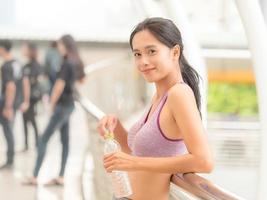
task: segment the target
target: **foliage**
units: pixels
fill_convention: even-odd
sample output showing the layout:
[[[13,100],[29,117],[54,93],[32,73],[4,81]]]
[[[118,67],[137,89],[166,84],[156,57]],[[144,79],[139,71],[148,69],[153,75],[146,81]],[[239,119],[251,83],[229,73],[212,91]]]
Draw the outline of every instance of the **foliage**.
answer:
[[[209,83],[208,92],[208,112],[213,113],[233,114],[242,116],[257,115],[258,111],[257,97],[255,85],[245,84],[220,83]]]

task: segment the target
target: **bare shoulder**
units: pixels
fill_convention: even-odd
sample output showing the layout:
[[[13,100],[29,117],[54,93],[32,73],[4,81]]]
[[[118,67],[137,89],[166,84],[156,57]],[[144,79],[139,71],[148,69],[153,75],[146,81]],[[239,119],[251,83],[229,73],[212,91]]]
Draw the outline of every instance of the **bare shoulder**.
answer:
[[[176,120],[179,119],[183,118],[182,121],[191,117],[188,117],[193,115],[191,114],[198,113],[198,111],[197,106],[193,90],[191,89],[189,85],[185,84],[177,84],[171,88],[170,89],[168,93],[167,105],[170,109],[172,113]]]
[[[195,99],[193,91],[190,87],[189,85],[185,84],[177,84],[170,88],[168,94],[168,99],[170,104],[186,104],[195,103]]]

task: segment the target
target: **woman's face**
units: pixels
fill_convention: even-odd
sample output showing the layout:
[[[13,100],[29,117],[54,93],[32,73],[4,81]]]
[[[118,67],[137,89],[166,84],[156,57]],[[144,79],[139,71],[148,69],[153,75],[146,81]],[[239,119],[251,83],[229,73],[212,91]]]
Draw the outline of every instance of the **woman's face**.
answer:
[[[173,49],[171,49],[159,41],[147,30],[144,30],[136,33],[132,41],[133,51],[136,66],[139,71],[144,77],[148,82],[157,82],[165,78],[171,73],[175,73],[177,69],[179,55],[176,55]]]
[[[63,41],[58,41],[57,46],[58,50],[61,55],[62,56],[66,56],[67,52],[65,47],[63,43],[61,42]]]

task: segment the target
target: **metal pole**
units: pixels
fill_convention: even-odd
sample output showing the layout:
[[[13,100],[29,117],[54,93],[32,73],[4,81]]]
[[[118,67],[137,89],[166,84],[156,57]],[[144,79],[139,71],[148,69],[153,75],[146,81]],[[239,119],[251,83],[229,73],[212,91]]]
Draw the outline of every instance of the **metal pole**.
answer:
[[[260,4],[262,11],[265,21],[265,24],[267,24],[267,0],[260,0]]]
[[[267,199],[267,189],[266,191],[267,183],[267,122],[267,92],[266,88],[267,84],[267,31],[263,16],[258,1],[254,0],[235,0],[242,20],[247,37],[252,56],[252,60],[253,64],[254,72],[256,79],[256,84],[258,100],[259,113],[261,128],[261,152],[260,169],[260,173],[258,191],[258,199],[260,200]]]

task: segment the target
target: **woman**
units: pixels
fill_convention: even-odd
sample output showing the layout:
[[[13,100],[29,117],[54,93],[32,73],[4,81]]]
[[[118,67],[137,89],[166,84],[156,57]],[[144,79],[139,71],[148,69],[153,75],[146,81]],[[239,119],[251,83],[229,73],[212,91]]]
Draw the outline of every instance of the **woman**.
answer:
[[[147,82],[155,84],[156,92],[152,100],[151,107],[139,121],[127,132],[115,116],[105,116],[99,123],[98,130],[102,136],[106,129],[114,132],[116,140],[121,144],[123,152],[114,153],[104,157],[104,166],[107,172],[118,170],[128,171],[133,192],[128,198],[136,200],[152,199],[155,200],[167,200],[169,196],[170,181],[172,174],[192,172],[206,173],[211,171],[213,167],[213,161],[204,129],[201,122],[200,105],[200,95],[198,87],[199,77],[195,70],[188,63],[183,54],[183,45],[181,35],[178,29],[171,20],[160,18],[149,18],[138,24],[130,36],[130,44],[137,69],[143,76]]]
[[[39,86],[39,80],[42,72],[41,67],[37,60],[38,52],[36,44],[29,42],[25,42],[22,47],[22,52],[23,56],[27,59],[27,63],[23,68],[23,72],[24,76],[28,77],[30,84],[30,98],[29,107],[23,114],[24,131],[25,137],[25,144],[24,151],[28,151],[28,123],[30,122],[32,125],[34,129],[35,137],[35,143],[37,147],[38,135],[38,130],[35,118],[36,113],[35,110],[36,104],[41,98],[42,94]]]
[[[45,155],[48,142],[53,133],[58,129],[60,130],[60,134],[62,146],[62,152],[61,165],[60,172],[58,177],[51,180],[46,185],[64,185],[64,176],[65,168],[69,151],[69,120],[72,113],[74,109],[74,86],[76,81],[81,81],[84,77],[84,66],[81,60],[77,49],[76,44],[72,36],[68,35],[64,35],[58,42],[58,46],[60,54],[64,58],[54,86],[51,95],[50,100],[52,115],[44,132],[40,139],[38,146],[38,154],[34,170],[33,177],[29,178],[26,182],[26,184],[37,185],[37,178]]]

